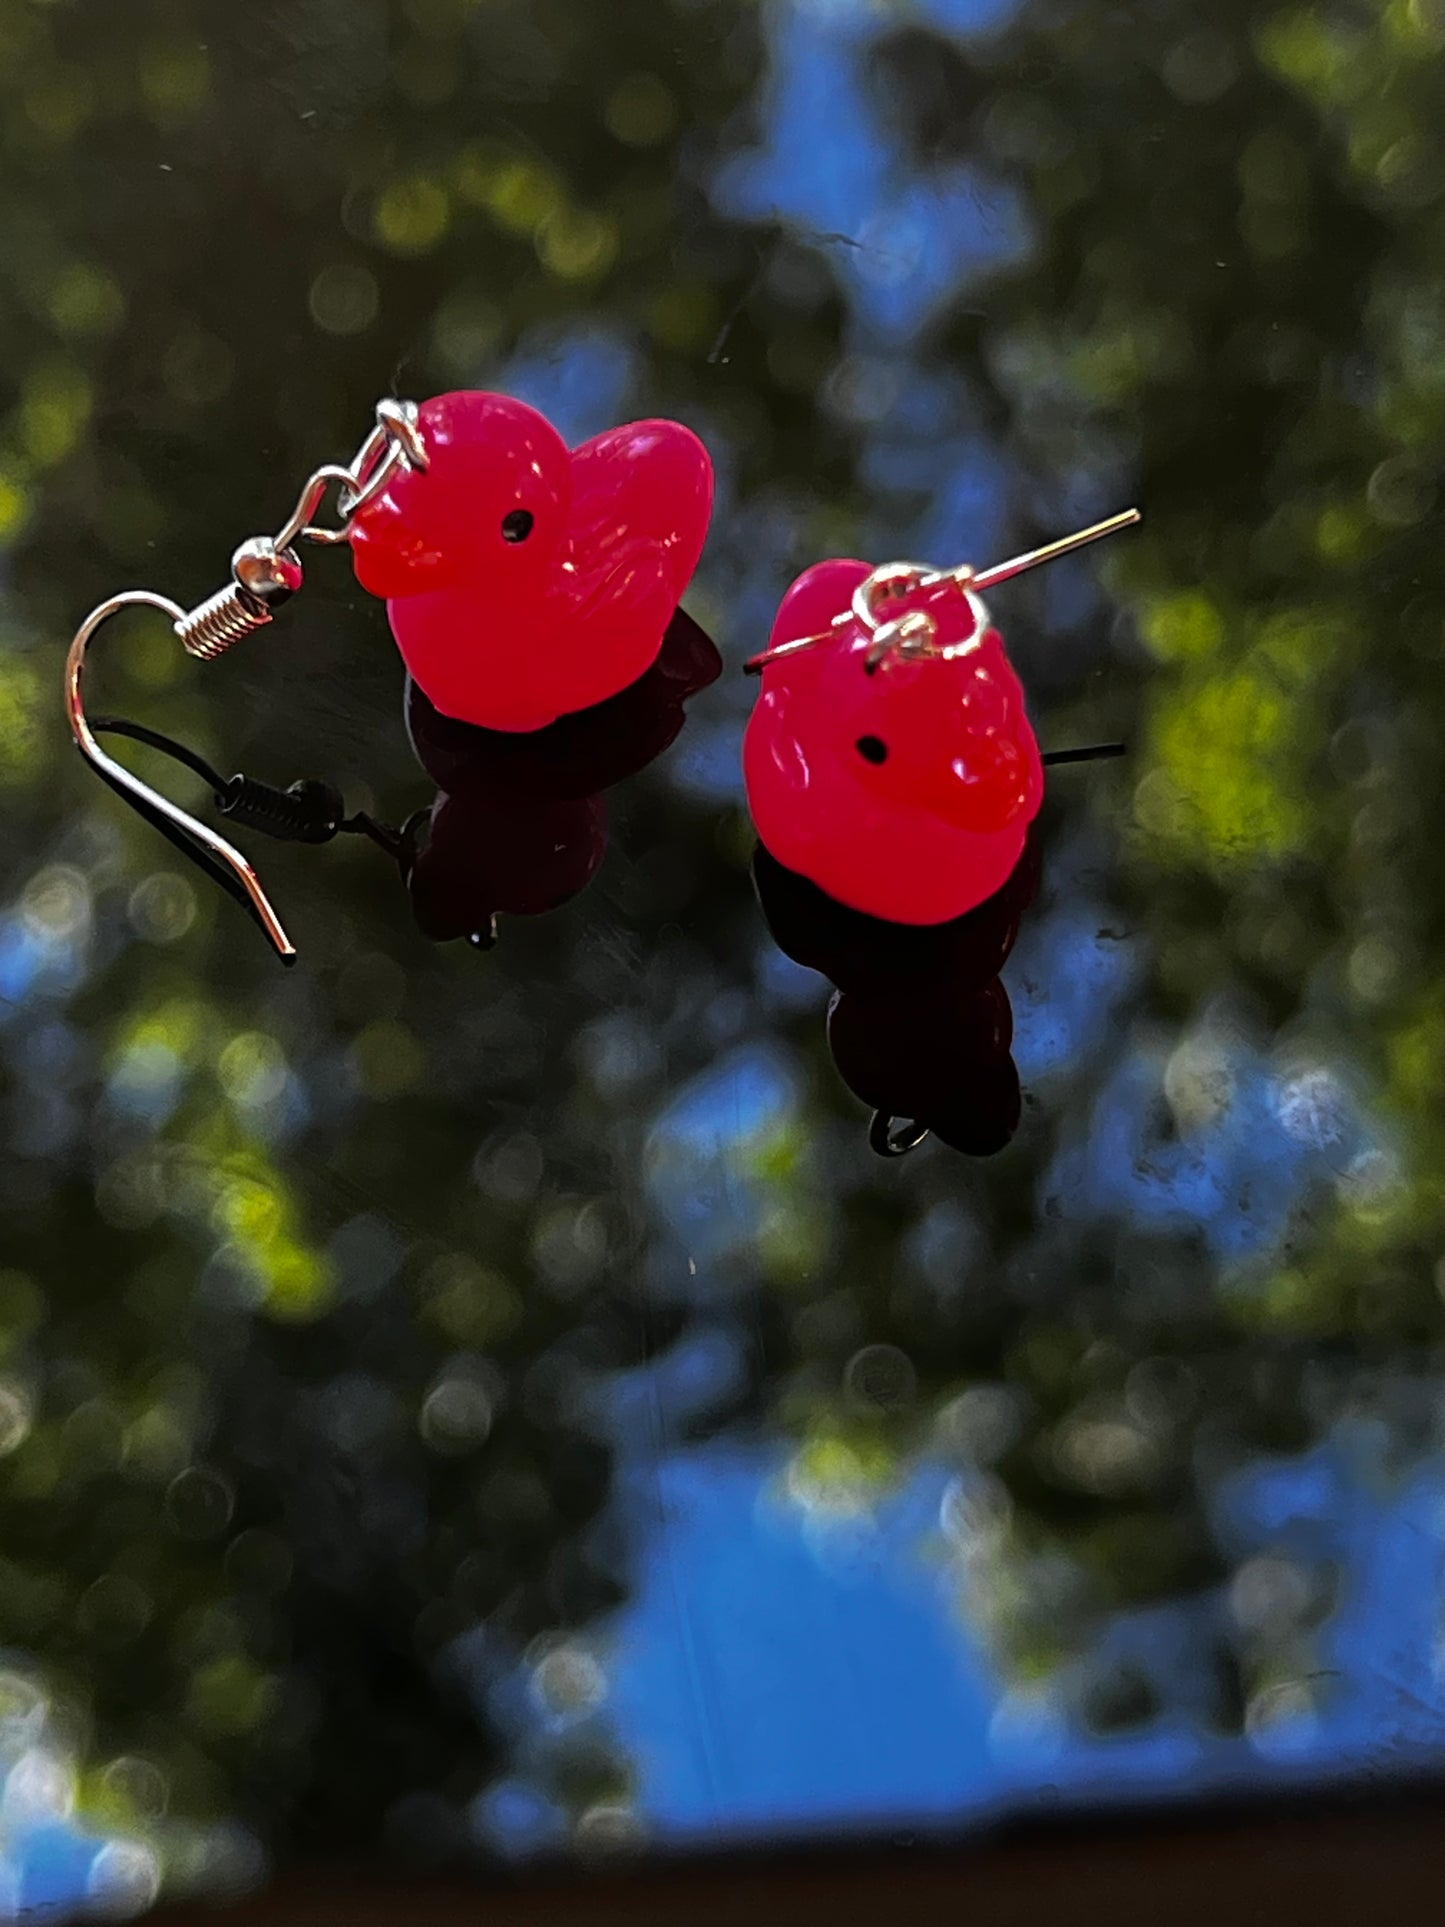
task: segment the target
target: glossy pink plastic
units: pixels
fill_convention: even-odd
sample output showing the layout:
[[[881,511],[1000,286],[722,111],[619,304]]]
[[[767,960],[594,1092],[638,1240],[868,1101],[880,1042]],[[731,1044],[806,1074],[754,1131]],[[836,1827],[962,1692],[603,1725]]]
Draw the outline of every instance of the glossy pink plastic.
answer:
[[[396,641],[416,682],[443,715],[492,729],[529,732],[615,695],[649,668],[700,557],[712,512],[713,476],[707,451],[689,429],[669,421],[647,421],[612,430],[571,451],[545,417],[524,403],[484,392],[457,392],[434,398],[420,408],[419,427],[429,460],[425,472],[403,468],[350,525],[355,569],[363,588],[385,598]]]
[[[1043,796],[1043,768],[1019,683],[995,629],[976,636],[973,605],[954,583],[943,583],[890,605],[889,616],[924,607],[934,619],[939,647],[974,644],[950,659],[891,657],[870,675],[866,663],[874,632],[853,618],[815,646],[764,665],[760,697],[745,735],[744,768],[750,807],[760,839],[775,858],[847,906],[902,924],[929,925],[958,917],[994,893],[1013,871]],[[826,632],[871,570],[866,561],[834,560],[815,565],[792,586],[779,611],[769,647]]]

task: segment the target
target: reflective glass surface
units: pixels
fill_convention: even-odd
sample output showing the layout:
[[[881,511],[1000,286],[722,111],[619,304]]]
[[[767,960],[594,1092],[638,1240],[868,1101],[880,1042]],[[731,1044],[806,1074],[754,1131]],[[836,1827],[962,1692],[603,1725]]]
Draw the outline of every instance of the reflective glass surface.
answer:
[[[0,1911],[241,1891],[320,1854],[476,1871],[834,1836],[965,1831],[988,1817],[1412,1773],[1445,1745],[1442,1399],[1445,985],[1436,845],[1445,624],[1439,497],[1445,439],[1445,10],[1432,0],[156,0],[0,0],[0,1079]],[[344,549],[308,548],[301,594],[216,663],[192,662],[158,615],[128,614],[95,641],[88,702],[184,741],[226,776],[333,785],[353,830],[315,848],[236,827],[300,953],[288,971],[234,903],[83,768],[61,712],[66,640],[99,598],[143,585],[192,608],[221,585],[235,544],[283,522],[307,473],[356,449],[377,401],[462,387],[530,400],[572,441],[653,414],[687,423],[713,452],[719,493],[708,551],[651,677],[538,757],[458,739],[418,696]],[[739,763],[757,653],[788,583],[824,556],[987,564],[1134,503],[1143,526],[989,595],[1045,752],[1122,742],[1122,757],[1057,766],[1014,891],[940,956],[894,953],[827,1015],[860,938],[755,849]],[[205,780],[112,738],[114,755],[217,823]],[[870,1110],[937,1125],[906,1157],[870,1149]]]

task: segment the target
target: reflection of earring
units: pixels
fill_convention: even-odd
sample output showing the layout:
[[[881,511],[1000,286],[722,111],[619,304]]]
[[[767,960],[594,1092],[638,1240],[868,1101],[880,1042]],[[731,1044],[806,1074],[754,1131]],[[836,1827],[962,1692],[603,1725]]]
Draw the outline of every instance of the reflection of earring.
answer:
[[[903,924],[930,925],[960,916],[998,890],[1013,872],[1043,795],[1043,762],[1026,713],[1023,692],[980,598],[980,591],[1139,520],[1133,510],[985,571],[837,560],[817,564],[794,583],[781,605],[768,649],[747,665],[762,675],[762,690],[745,737],[744,766],[749,803],[760,838],[773,857],[855,910]]]
[[[1020,860],[1001,888],[971,910],[945,923],[923,926],[885,921],[841,904],[759,847],[752,863],[755,888],[772,937],[788,956],[828,977],[837,988],[828,1015],[828,1042],[840,1076],[857,1097],[874,1109],[868,1141],[881,1156],[899,1156],[915,1148],[931,1133],[954,1149],[979,1157],[999,1151],[1012,1139],[1021,1115],[1021,1091],[1011,1052],[1013,1014],[1000,975],[1038,885],[1037,841],[1029,836]]]
[[[159,747],[206,776],[229,818],[278,834],[319,842],[365,820],[342,821],[340,798],[316,784],[277,792],[238,778],[228,785],[187,750],[138,725],[87,721],[81,685],[89,643],[104,621],[129,606],[159,608],[190,655],[208,661],[271,620],[276,609],[303,585],[298,543],[351,544],[361,585],[388,599],[393,632],[415,680],[442,714],[496,731],[531,731],[609,698],[642,675],[654,659],[702,550],[711,510],[712,476],[707,454],[690,431],[673,422],[645,422],[612,431],[571,452],[546,419],[523,403],[483,393],[456,393],[423,404],[382,401],[373,430],[348,466],[324,465],[309,478],[288,521],[274,537],[252,539],[234,553],[231,584],[190,612],[149,589],[123,592],[92,610],[72,641],[66,671],[67,713],[77,745],[104,780],[251,911],[283,961],[295,951],[251,864],[226,839],[179,808],[102,750],[96,737],[107,730]],[[314,522],[333,484],[338,489],[336,525]]]
[[[533,915],[559,907],[581,892],[598,868],[606,851],[606,812],[601,792],[638,773],[666,750],[683,728],[686,702],[721,674],[721,658],[707,634],[680,608],[673,615],[656,658],[638,679],[608,699],[529,734],[503,733],[443,717],[414,682],[407,687],[406,723],[417,758],[441,791],[430,812],[420,812],[404,834],[398,854],[418,926],[435,941],[466,937],[483,949],[495,942],[498,915]]]

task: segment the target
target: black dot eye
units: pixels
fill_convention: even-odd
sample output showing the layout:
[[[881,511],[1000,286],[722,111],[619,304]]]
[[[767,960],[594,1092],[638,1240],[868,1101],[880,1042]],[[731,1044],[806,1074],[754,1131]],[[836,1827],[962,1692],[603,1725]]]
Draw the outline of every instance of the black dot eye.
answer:
[[[866,735],[857,740],[856,747],[860,755],[868,762],[878,766],[887,760],[889,754],[887,746],[878,736]]]
[[[503,519],[501,529],[504,539],[510,543],[519,543],[526,540],[532,531],[535,523],[535,517],[531,512],[524,509],[510,511]]]

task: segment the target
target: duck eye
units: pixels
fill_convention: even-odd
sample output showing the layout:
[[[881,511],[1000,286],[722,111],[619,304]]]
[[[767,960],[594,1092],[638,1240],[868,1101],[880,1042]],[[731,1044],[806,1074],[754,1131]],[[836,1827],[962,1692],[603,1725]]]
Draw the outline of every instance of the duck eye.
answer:
[[[505,540],[510,543],[519,543],[526,540],[534,528],[535,518],[531,512],[524,509],[517,509],[508,513],[502,520],[501,531]]]
[[[889,752],[886,744],[875,735],[865,735],[857,740],[856,747],[860,755],[871,764],[880,765],[887,760]]]

